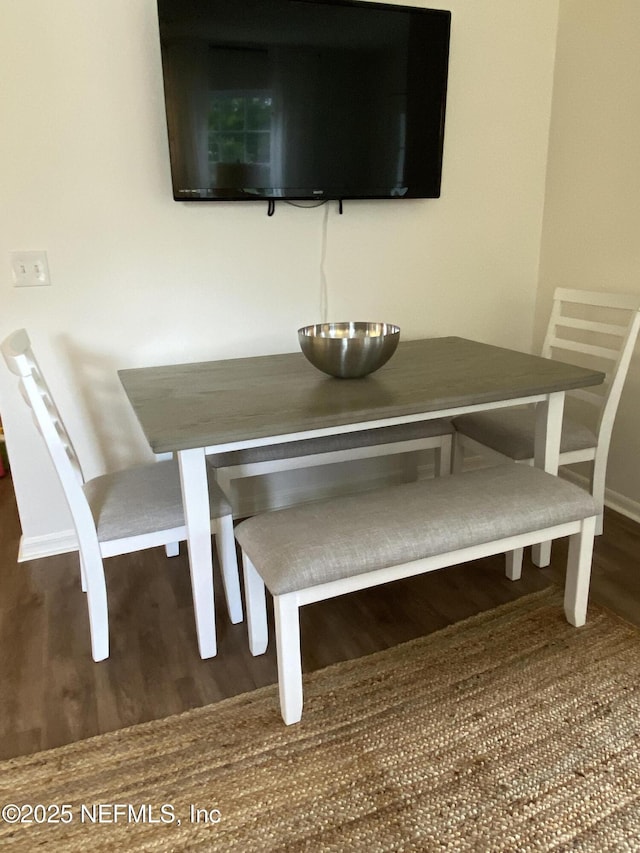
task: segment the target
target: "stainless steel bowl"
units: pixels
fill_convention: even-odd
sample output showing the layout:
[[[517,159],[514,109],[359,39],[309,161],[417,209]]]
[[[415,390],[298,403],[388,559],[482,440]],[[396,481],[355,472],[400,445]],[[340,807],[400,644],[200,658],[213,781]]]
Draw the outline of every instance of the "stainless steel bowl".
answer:
[[[399,341],[400,328],[393,324],[374,322],[338,322],[311,325],[300,328],[298,332],[300,346],[307,359],[318,369],[332,376],[343,378],[356,378],[365,376],[377,370],[389,360],[395,351]]]

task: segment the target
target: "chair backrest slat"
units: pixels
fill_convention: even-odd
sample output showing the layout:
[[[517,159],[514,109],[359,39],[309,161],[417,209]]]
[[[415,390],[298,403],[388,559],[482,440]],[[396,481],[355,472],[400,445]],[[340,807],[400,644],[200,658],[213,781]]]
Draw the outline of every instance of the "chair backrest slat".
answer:
[[[79,522],[86,525],[87,521],[88,505],[82,488],[84,480],[80,464],[72,442],[31,349],[30,341],[25,330],[19,330],[8,337],[1,346],[2,353],[10,370],[20,377],[19,386],[22,397],[31,409],[33,418],[37,428],[44,440],[62,486],[77,527]]]
[[[566,302],[608,308],[612,308],[626,310],[638,310],[639,297],[635,294],[625,293],[611,293],[599,291],[590,291],[577,289],[557,288],[554,294],[554,300],[561,302]]]
[[[552,349],[559,349],[591,355],[597,358],[607,359],[614,362],[618,360],[620,353],[616,350],[575,341],[553,337],[547,345]]]
[[[578,318],[564,316],[558,321],[558,325],[567,328],[572,328],[595,332],[601,334],[623,337],[627,334],[627,325],[620,325],[610,324],[592,320],[585,320]]]
[[[555,291],[553,307],[542,351],[543,356],[576,363],[582,366],[594,368],[605,372],[606,376],[602,394],[592,391],[571,392],[572,396],[597,406],[599,410],[597,423],[598,443],[597,454],[607,455],[616,411],[640,327],[640,295],[587,291],[559,288]],[[580,354],[578,359],[572,358],[573,353]]]

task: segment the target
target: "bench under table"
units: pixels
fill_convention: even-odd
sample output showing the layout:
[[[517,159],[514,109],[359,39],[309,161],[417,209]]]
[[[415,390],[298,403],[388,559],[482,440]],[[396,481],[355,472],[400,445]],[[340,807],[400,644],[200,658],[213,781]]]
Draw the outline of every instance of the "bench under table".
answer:
[[[374,491],[319,501],[259,515],[239,523],[235,535],[242,548],[250,650],[254,656],[266,652],[268,640],[265,586],[273,594],[281,713],[286,724],[300,721],[303,701],[299,616],[300,606],[362,589],[500,553],[507,554],[507,576],[516,581],[521,575],[523,547],[570,536],[564,602],[566,619],[577,628],[585,623],[597,509],[589,492],[537,468],[511,463],[445,477],[388,487]]]

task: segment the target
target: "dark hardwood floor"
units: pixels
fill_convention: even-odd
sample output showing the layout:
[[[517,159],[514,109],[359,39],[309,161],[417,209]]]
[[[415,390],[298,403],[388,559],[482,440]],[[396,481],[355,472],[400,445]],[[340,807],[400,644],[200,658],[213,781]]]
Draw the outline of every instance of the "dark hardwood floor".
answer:
[[[232,626],[227,619],[221,590],[216,586],[219,648],[217,657],[203,662],[197,652],[188,567],[184,547],[179,558],[167,559],[162,548],[106,561],[110,616],[111,658],[98,664],[91,660],[87,612],[80,586],[77,553],[16,564],[20,530],[10,476],[0,479],[0,758],[26,754],[210,703],[277,681],[273,641],[266,655],[253,659],[248,650],[245,625]],[[552,567],[537,570],[526,558],[522,581],[512,583],[504,577],[502,558],[488,559],[306,607],[302,611],[303,661],[307,672],[341,660],[358,657],[440,629],[446,625],[562,580],[566,542],[554,545]],[[640,626],[639,525],[613,512],[606,512],[605,535],[597,539],[591,598]]]

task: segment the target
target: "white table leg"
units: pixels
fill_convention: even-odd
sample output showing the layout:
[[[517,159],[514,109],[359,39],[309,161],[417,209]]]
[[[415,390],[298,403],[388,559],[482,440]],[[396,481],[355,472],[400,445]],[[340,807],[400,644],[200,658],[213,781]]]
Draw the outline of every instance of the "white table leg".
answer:
[[[537,404],[536,413],[534,464],[538,467],[554,475],[558,474],[561,434],[565,393],[560,391],[549,394],[546,401]],[[551,554],[551,542],[544,542],[532,547],[532,559],[535,565],[542,567],[549,565]]]
[[[214,601],[211,532],[208,485],[204,448],[178,451],[178,459],[187,536],[188,552],[199,650],[201,658],[209,658],[217,655]]]

